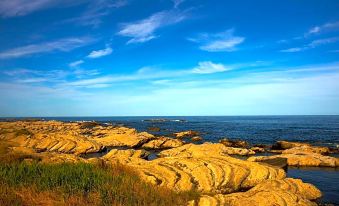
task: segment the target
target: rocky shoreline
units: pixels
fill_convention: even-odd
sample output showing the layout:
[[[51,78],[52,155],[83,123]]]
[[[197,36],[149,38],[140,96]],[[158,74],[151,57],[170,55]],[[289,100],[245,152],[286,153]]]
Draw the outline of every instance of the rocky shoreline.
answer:
[[[109,164],[119,163],[133,168],[144,181],[169,188],[175,191],[197,190],[202,196],[198,201],[187,202],[188,205],[292,205],[317,205],[316,200],[321,197],[321,191],[311,184],[305,183],[298,179],[287,178],[284,168],[289,166],[312,167],[339,167],[339,158],[327,155],[338,151],[332,148],[313,146],[307,143],[279,141],[274,145],[251,145],[245,141],[224,139],[217,143],[206,142],[202,143],[203,139],[197,131],[186,131],[173,134],[174,137],[158,137],[146,132],[139,132],[132,128],[89,122],[35,121],[4,121],[0,122],[0,142],[11,143],[10,153],[26,154],[26,162],[37,160],[43,163],[75,162],[98,163],[103,162]],[[188,138],[197,144],[184,142]],[[259,154],[274,153],[268,157]],[[236,154],[243,158],[235,158]],[[154,158],[148,158],[155,154]]]

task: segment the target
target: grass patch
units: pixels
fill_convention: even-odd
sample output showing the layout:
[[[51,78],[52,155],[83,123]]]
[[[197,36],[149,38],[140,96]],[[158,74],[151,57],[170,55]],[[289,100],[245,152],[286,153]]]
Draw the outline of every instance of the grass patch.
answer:
[[[7,164],[0,164],[0,184],[5,185],[5,188],[34,188],[35,192],[53,191],[57,191],[63,198],[66,202],[65,204],[76,197],[78,197],[77,204],[90,201],[91,197],[97,197],[95,202],[99,205],[163,205],[186,205],[189,200],[198,198],[198,194],[194,192],[187,192],[177,193],[170,190],[152,185],[141,181],[137,175],[131,169],[121,165],[107,166],[101,166],[82,163],[45,164],[18,162]],[[16,199],[14,194],[10,197],[14,197],[7,201],[13,201],[18,200],[18,203],[25,200]],[[0,194],[5,192],[0,190]]]

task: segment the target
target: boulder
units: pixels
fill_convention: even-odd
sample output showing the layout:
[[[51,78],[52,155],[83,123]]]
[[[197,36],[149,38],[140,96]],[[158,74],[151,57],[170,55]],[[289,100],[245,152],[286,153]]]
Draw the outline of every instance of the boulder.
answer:
[[[191,138],[192,143],[193,142],[202,141],[203,139],[203,138],[199,136],[195,136]]]
[[[159,132],[161,129],[158,127],[148,127],[148,131],[153,132]]]
[[[160,137],[155,139],[154,139],[142,145],[141,147],[147,149],[160,149],[175,148],[183,145],[184,143],[184,142],[178,139],[174,139],[165,137]]]
[[[200,133],[196,131],[189,130],[189,131],[178,132],[173,134],[176,138],[181,138],[192,137],[200,135]]]
[[[265,149],[260,147],[251,147],[250,149],[257,153],[264,153],[265,151]]]
[[[242,148],[246,148],[248,147],[248,143],[246,141],[240,140],[230,140],[226,138],[219,140],[219,143],[223,144],[228,147],[235,147]]]
[[[300,179],[287,178],[282,180],[267,180],[260,183],[251,189],[246,192],[241,192],[229,194],[219,194],[212,196],[208,195],[204,195],[197,201],[191,201],[188,205],[209,206],[220,206],[224,205],[231,206],[316,206],[317,204],[311,200],[318,199],[322,195],[320,191],[314,186],[310,184],[302,182]]]
[[[294,147],[290,149],[283,150],[282,153],[283,154],[292,154],[301,152],[312,153],[324,154],[328,154],[330,151],[328,147],[324,147],[308,146],[300,146],[298,147]]]
[[[281,150],[290,149],[294,147],[307,146],[311,146],[311,145],[307,143],[297,142],[280,141],[277,141],[273,146],[272,144],[272,149],[275,150]]]

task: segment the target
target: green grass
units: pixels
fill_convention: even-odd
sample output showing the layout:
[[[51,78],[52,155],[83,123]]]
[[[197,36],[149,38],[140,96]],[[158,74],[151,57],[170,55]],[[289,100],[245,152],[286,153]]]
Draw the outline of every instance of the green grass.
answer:
[[[36,188],[38,192],[47,191],[56,191],[61,192],[66,199],[72,196],[80,196],[86,198],[95,193],[99,195],[98,205],[186,205],[187,201],[197,198],[198,194],[194,192],[189,192],[177,193],[170,190],[152,185],[141,181],[137,175],[130,169],[120,165],[110,166],[100,166],[83,163],[44,164],[36,163],[31,163],[19,162],[21,163],[0,164],[0,184],[6,185],[10,188],[27,188],[31,187]]]

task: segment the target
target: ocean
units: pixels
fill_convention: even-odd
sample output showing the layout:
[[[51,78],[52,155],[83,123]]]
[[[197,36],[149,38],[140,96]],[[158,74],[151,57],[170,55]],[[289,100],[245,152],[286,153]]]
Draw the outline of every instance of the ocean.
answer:
[[[49,117],[44,119],[48,120],[51,119],[65,121],[96,121],[104,123],[121,124],[126,126],[135,128],[139,131],[146,131],[158,135],[169,135],[175,132],[190,130],[198,131],[205,141],[216,142],[224,138],[245,140],[252,144],[272,144],[279,140],[307,142],[317,145],[335,147],[339,147],[339,116],[169,116],[155,117],[149,116],[139,117]],[[314,168],[303,168],[289,167],[286,174],[290,177],[303,179],[303,181],[311,183],[318,187],[323,192],[323,196],[320,201],[323,203],[331,203],[339,206],[339,168],[324,168],[320,167]],[[158,127],[161,131],[149,131],[149,127]]]

